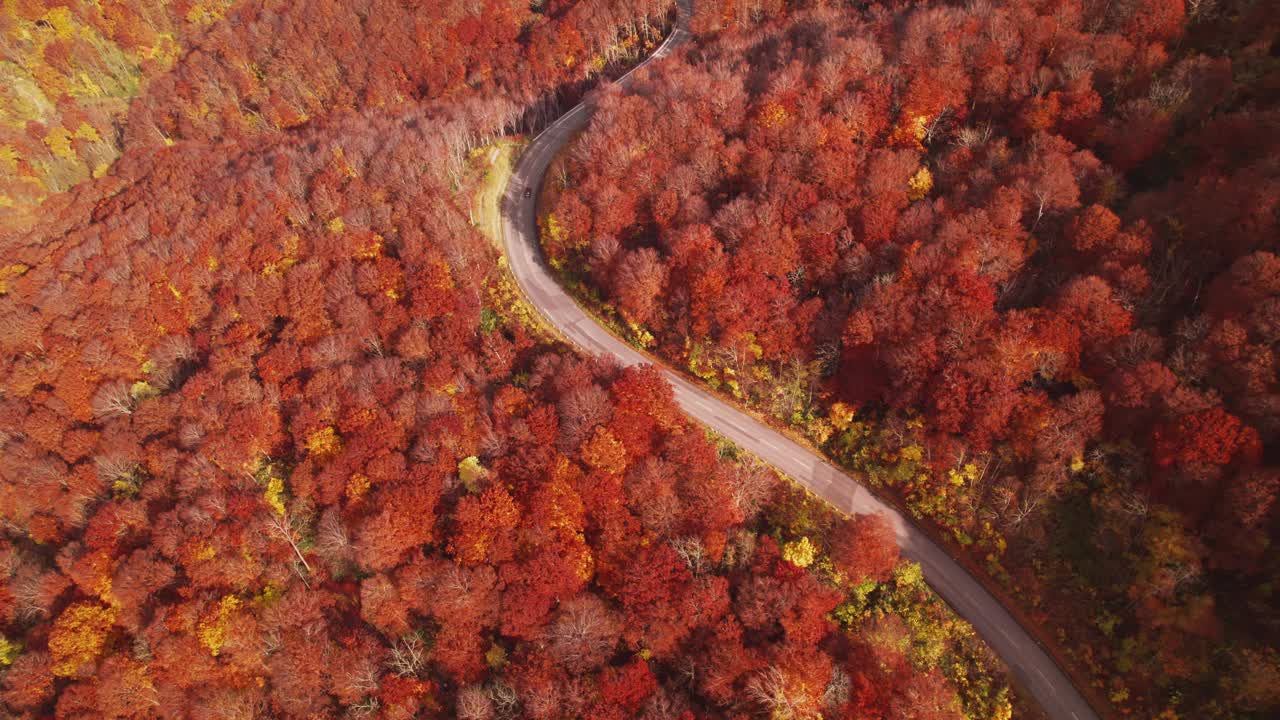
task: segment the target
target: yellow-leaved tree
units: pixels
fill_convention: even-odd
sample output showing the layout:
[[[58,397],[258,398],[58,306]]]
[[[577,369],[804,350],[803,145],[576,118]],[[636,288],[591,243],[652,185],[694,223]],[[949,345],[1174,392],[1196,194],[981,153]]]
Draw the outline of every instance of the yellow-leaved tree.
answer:
[[[117,615],[116,609],[89,602],[75,603],[65,609],[55,622],[48,643],[53,662],[52,670],[56,676],[67,677],[76,675],[88,665],[97,661],[104,649]]]

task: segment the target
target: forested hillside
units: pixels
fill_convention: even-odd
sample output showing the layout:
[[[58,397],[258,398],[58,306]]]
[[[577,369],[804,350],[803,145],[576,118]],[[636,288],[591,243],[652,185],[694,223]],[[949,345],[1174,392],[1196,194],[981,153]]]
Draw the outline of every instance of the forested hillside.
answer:
[[[0,715],[22,718],[668,718],[745,717],[1009,718],[1014,706],[998,663],[903,561],[881,517],[841,517],[682,418],[658,372],[583,358],[546,336],[519,302],[491,241],[470,224],[468,206],[489,152],[471,152],[495,134],[533,128],[588,77],[651,49],[667,19],[668,2],[290,3],[263,1],[231,7],[167,73],[156,73],[118,121],[120,159],[105,174],[46,200],[30,233],[0,238]],[[33,8],[4,5],[38,27]]]
[[[52,3],[22,0],[6,2],[0,10],[0,234],[30,228],[38,219],[37,209],[42,201],[88,179],[105,176],[122,150],[122,121],[131,100],[142,92],[150,80],[168,71],[230,7],[234,0],[159,1],[145,0]]]
[[[1280,427],[1276,356],[1279,327],[1280,76],[1275,15],[1266,3],[1163,0],[984,1],[971,3],[700,2],[693,26],[701,37],[675,60],[638,79],[632,92],[605,92],[589,129],[553,170],[544,201],[543,244],[554,268],[625,336],[808,438],[899,500],[1010,593],[1118,709],[1149,717],[1268,717],[1280,706],[1274,503],[1280,480],[1274,449]]]
[[[108,175],[117,156],[141,158],[181,140],[232,142],[242,147],[334,112],[430,103],[458,121],[440,131],[457,145],[465,142],[463,130],[498,132],[530,113],[538,119],[555,108],[537,106],[552,93],[570,94],[580,82],[612,62],[642,52],[662,22],[671,0],[518,1],[328,0],[174,0],[75,0],[52,3],[12,0],[0,12],[0,230],[15,233],[49,217],[49,207],[36,214],[38,204],[89,179]]]

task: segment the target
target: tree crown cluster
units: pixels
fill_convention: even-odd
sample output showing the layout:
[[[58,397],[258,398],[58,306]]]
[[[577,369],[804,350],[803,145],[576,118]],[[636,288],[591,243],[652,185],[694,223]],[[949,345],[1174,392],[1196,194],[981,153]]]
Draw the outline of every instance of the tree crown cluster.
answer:
[[[1181,694],[1195,713],[1263,710],[1280,700],[1260,682],[1228,680],[1212,656],[1223,647],[1240,673],[1280,673],[1276,627],[1256,610],[1274,605],[1277,468],[1269,449],[1280,439],[1280,261],[1277,250],[1280,179],[1274,21],[1260,3],[1165,0],[873,4],[855,9],[837,3],[725,2],[698,3],[695,25],[705,41],[637,80],[633,92],[604,92],[591,126],[568,156],[543,220],[543,243],[553,263],[590,288],[634,337],[716,385],[800,425],[831,452],[857,466],[873,454],[912,509],[978,546],[978,557],[1003,551],[1006,535],[1022,546],[1010,561],[1027,569],[1066,521],[1058,505],[1067,494],[1092,504],[1099,550],[1131,558],[1127,577],[1086,577],[1085,586],[1119,586],[1115,598],[1089,606],[1115,646],[1115,627],[1136,641],[1125,662],[1154,708]]]

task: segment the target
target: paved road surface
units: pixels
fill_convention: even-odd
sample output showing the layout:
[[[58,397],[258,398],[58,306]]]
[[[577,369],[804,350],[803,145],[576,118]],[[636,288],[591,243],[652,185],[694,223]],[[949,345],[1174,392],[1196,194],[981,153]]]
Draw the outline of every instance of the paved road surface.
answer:
[[[689,382],[680,375],[665,369],[680,405],[688,414],[800,482],[841,510],[858,513],[884,513],[891,521],[904,555],[921,564],[927,582],[992,646],[1053,720],[1096,720],[1097,716],[1054,662],[993,596],[936,544],[891,507],[878,500],[858,482],[806,448]],[[534,208],[537,190],[552,159],[571,138],[588,124],[590,109],[580,104],[537,137],[523,153],[503,198],[503,235],[513,274],[531,303],[572,342],[591,353],[614,355],[623,365],[655,362],[618,339],[595,322],[562,290],[543,262],[538,243]],[[686,29],[690,0],[680,0],[681,14],[675,30],[653,55],[632,72],[667,54],[690,37]],[[536,188],[532,198],[522,197],[525,186]],[[628,83],[630,72],[618,82]]]

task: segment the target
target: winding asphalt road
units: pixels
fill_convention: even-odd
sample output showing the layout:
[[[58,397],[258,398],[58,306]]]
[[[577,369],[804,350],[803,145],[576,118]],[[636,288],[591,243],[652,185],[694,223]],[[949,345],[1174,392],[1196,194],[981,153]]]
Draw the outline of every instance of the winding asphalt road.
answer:
[[[686,413],[799,482],[842,511],[853,513],[882,513],[890,520],[904,555],[921,564],[926,581],[962,617],[969,622],[1002,659],[1053,720],[1097,720],[1097,715],[1058,666],[1002,605],[940,547],[895,509],[874,497],[856,479],[838,469],[818,455],[686,380],[683,376],[664,368],[677,400]],[[581,103],[540,134],[524,151],[502,199],[502,232],[513,275],[532,305],[569,340],[588,352],[615,356],[623,365],[661,364],[630,347],[598,324],[561,288],[544,263],[539,246],[535,210],[536,192],[552,159],[590,120],[590,108]],[[687,24],[692,0],[677,0],[681,10],[673,32],[649,58],[617,81],[626,86],[631,74],[665,56],[689,39]],[[532,198],[523,197],[525,187],[535,188]]]

